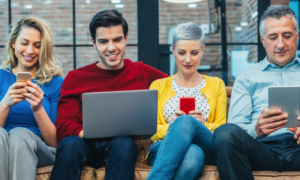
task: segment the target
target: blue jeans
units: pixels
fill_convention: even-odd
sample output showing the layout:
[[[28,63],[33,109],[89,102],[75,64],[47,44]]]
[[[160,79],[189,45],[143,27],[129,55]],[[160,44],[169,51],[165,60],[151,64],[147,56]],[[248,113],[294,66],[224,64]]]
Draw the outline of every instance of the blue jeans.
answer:
[[[204,164],[213,165],[215,164],[212,147],[212,132],[204,125],[196,119],[191,116],[187,115],[183,115],[178,118],[171,124],[165,137],[163,141],[155,143],[150,147],[149,154],[147,162],[148,166],[153,164],[153,167],[148,175],[147,180],[157,180],[161,179],[164,180],[168,180],[172,179],[177,180],[183,179],[188,180],[192,180],[196,178],[202,171]]]
[[[135,143],[133,139],[128,137],[116,137],[111,141],[107,142],[87,143],[81,138],[77,136],[70,136],[63,139],[59,144],[57,148],[55,163],[51,175],[50,180],[79,180],[81,176],[83,166],[90,166],[96,168],[106,165],[106,171],[105,180],[134,180],[134,169],[137,156],[137,148]]]

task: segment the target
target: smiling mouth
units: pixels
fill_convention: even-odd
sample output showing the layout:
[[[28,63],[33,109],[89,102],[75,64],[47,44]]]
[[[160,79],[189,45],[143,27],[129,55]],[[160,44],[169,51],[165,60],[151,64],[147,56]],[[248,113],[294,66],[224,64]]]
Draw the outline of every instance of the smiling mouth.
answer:
[[[34,57],[30,57],[23,55],[24,59],[27,61],[31,61],[35,58]]]
[[[107,55],[106,55],[109,59],[110,60],[114,61],[115,60],[117,59],[118,55],[119,54],[109,54]]]
[[[284,51],[276,52],[277,54],[281,55],[286,53],[287,51],[288,50]]]

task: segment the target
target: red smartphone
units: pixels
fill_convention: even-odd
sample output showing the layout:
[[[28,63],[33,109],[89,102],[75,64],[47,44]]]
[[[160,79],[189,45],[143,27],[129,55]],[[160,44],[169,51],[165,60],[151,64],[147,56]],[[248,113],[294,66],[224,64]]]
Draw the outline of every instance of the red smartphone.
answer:
[[[180,100],[180,110],[184,112],[186,113],[184,114],[189,114],[189,111],[191,111],[195,110],[195,98],[193,97],[181,97]]]

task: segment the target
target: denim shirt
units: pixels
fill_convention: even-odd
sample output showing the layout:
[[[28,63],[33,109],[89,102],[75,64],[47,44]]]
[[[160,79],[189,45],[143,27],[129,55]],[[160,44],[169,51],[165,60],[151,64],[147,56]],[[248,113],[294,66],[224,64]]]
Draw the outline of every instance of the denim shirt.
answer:
[[[300,85],[300,60],[298,56],[291,62],[283,67],[276,66],[275,64],[271,64],[267,59],[267,57],[262,61],[249,67],[240,73],[236,79],[233,86],[231,98],[230,107],[228,118],[228,123],[232,123],[237,125],[244,129],[248,134],[254,138],[258,138],[255,129],[255,124],[259,115],[263,108],[268,108],[268,86],[275,86]],[[287,133],[292,133],[286,128],[282,128],[270,134],[269,136],[277,135]]]

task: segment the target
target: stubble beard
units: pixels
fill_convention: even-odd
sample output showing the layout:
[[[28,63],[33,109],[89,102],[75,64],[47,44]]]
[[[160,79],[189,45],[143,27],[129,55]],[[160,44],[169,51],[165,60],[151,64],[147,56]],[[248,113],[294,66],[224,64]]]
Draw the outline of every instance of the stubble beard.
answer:
[[[98,56],[99,56],[101,61],[106,67],[110,67],[111,68],[119,66],[122,62],[123,61],[123,57],[122,56],[122,60],[120,60],[120,61],[117,65],[113,66],[109,65],[106,60],[105,57],[100,54],[98,50],[97,49]]]

